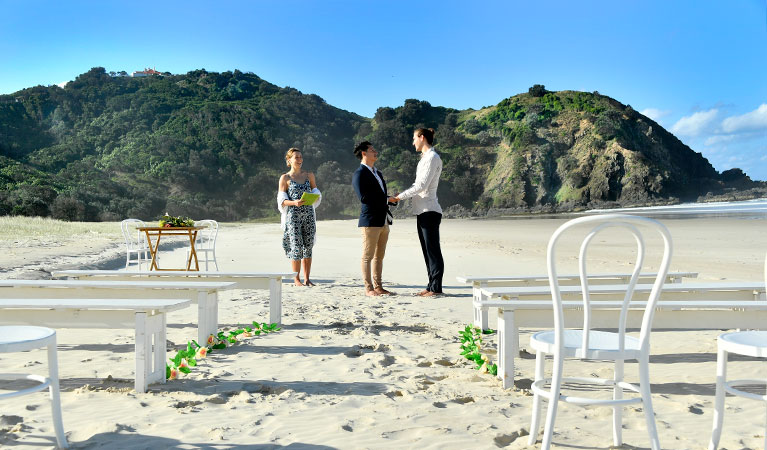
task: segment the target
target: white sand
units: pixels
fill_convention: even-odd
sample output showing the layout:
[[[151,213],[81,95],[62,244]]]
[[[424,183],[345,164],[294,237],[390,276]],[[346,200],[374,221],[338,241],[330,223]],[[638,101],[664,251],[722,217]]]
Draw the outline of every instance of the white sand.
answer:
[[[278,333],[253,339],[210,355],[188,377],[152,386],[147,394],[133,393],[133,330],[58,330],[60,367],[65,428],[73,448],[462,448],[526,448],[530,415],[532,398],[524,387],[533,376],[533,359],[516,359],[518,388],[504,391],[495,377],[472,370],[472,365],[459,357],[457,332],[472,320],[470,290],[454,281],[458,274],[545,274],[545,247],[549,236],[562,220],[537,219],[506,221],[446,220],[441,228],[446,270],[444,281],[447,297],[425,300],[408,295],[425,287],[426,275],[413,220],[398,220],[391,234],[384,270],[385,285],[400,296],[364,298],[359,275],[360,236],[355,221],[321,221],[312,272],[315,288],[283,286],[284,329]],[[653,333],[651,367],[653,397],[662,448],[697,449],[706,447],[710,435],[715,375],[715,339],[720,330],[699,332],[663,331]],[[762,280],[767,239],[762,220],[667,220],[676,244],[672,270],[699,271],[701,280]],[[218,245],[219,263],[223,271],[272,271],[290,268],[281,249],[281,233],[277,224],[222,225]],[[99,258],[120,255],[117,227],[114,242],[90,242],[86,254],[77,242],[19,248],[1,260],[4,278],[64,267],[94,266]],[[43,393],[0,402],[0,447],[51,446],[54,441],[47,398]],[[560,447],[611,448],[610,409],[587,409],[561,404],[554,441]],[[722,446],[728,448],[761,448],[765,421],[763,403],[728,397]],[[219,315],[222,328],[268,318],[268,292],[237,291],[223,294]],[[649,448],[641,409],[625,408],[624,448]],[[196,336],[195,312],[189,309],[170,315],[168,339],[177,347]],[[2,372],[46,371],[45,354],[33,352],[0,356]],[[596,270],[624,271],[626,267],[607,250],[595,253],[601,261]],[[737,361],[731,364],[731,374],[758,376],[763,362]],[[612,368],[600,363],[574,363],[571,370],[606,375]],[[164,255],[162,264],[170,265],[182,261],[183,248]],[[627,364],[627,380],[637,379],[635,363]],[[526,348],[530,330],[522,330],[521,343]]]

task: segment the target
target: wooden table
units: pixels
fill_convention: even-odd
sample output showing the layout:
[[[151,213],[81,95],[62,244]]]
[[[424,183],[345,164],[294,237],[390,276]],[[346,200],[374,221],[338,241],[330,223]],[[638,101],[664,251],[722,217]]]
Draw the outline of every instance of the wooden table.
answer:
[[[204,229],[204,227],[138,227],[139,232],[144,232],[146,236],[151,258],[150,270],[155,270],[159,271],[168,270],[176,270],[199,271],[199,265],[197,255],[195,249],[195,243],[198,231]],[[186,269],[183,268],[179,269],[160,269],[157,263],[157,252],[159,248],[160,240],[162,236],[188,236],[190,241],[190,250],[189,257],[187,261]],[[194,261],[195,268],[191,269],[192,261]],[[153,245],[152,237],[156,238]]]

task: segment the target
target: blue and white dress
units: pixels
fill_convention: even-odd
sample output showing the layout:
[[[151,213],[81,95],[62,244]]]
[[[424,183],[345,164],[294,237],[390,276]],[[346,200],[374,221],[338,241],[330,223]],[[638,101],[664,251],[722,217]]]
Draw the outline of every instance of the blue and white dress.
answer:
[[[285,213],[285,222],[283,238],[283,248],[288,258],[292,260],[299,260],[312,257],[312,249],[315,241],[316,231],[316,223],[314,211],[314,206],[308,205],[301,206],[287,206]],[[287,197],[290,200],[299,200],[304,192],[313,192],[308,178],[304,183],[301,184],[289,179]]]

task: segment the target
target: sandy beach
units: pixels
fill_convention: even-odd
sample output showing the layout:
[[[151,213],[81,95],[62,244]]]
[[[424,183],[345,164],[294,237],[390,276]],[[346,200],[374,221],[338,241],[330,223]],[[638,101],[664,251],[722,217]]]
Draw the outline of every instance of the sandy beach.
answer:
[[[384,268],[384,284],[399,296],[365,298],[359,272],[361,238],[355,220],[319,222],[311,276],[317,287],[283,286],[283,329],[277,333],[248,339],[235,346],[210,354],[192,373],[138,395],[133,389],[133,330],[57,330],[64,424],[72,448],[213,448],[217,449],[272,448],[308,449],[409,448],[458,449],[526,448],[532,400],[528,387],[534,373],[533,358],[517,358],[514,389],[504,390],[496,377],[473,370],[473,364],[459,356],[458,331],[472,321],[471,289],[456,282],[456,275],[544,274],[546,242],[564,219],[533,219],[511,220],[444,220],[440,231],[445,264],[445,297],[425,300],[411,295],[425,287],[426,274],[413,219],[397,220],[391,233]],[[698,331],[661,330],[653,333],[650,372],[660,443],[665,450],[706,448],[711,432],[718,330]],[[663,219],[673,234],[674,248],[671,271],[698,271],[700,281],[762,281],[767,238],[764,219]],[[53,270],[68,268],[121,268],[125,263],[118,223],[112,237],[5,241],[0,244],[0,278],[45,278]],[[222,224],[217,249],[221,271],[286,271],[290,268],[281,247],[281,230],[277,224]],[[43,393],[0,402],[0,447],[17,448],[51,447],[55,443],[48,399]],[[610,409],[560,405],[553,444],[558,448],[611,449]],[[761,448],[765,429],[764,404],[728,396],[721,449]],[[268,291],[235,290],[222,294],[218,319],[223,329],[268,319]],[[196,336],[196,311],[190,308],[170,314],[168,321],[169,355]],[[624,448],[650,448],[641,408],[624,409]],[[46,372],[45,353],[0,354],[2,372]],[[597,251],[595,271],[625,272],[625,263],[607,247]],[[764,363],[742,359],[731,364],[730,373],[757,378]],[[612,372],[609,364],[573,363],[572,370],[603,375]],[[179,246],[163,254],[163,264],[173,264],[182,260],[185,249]],[[627,381],[637,381],[635,362],[626,365]],[[522,349],[527,348],[531,328],[521,330]]]

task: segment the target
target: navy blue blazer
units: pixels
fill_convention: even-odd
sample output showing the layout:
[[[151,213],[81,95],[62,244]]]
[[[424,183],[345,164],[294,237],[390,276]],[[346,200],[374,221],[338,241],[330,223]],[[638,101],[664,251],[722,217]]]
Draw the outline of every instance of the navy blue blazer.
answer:
[[[386,215],[389,210],[387,202],[388,196],[386,192],[386,183],[382,174],[378,169],[374,169],[383,182],[384,189],[383,191],[375,177],[367,167],[360,163],[358,169],[353,173],[352,184],[357,195],[361,203],[361,209],[358,223],[358,227],[383,227],[386,221]]]

